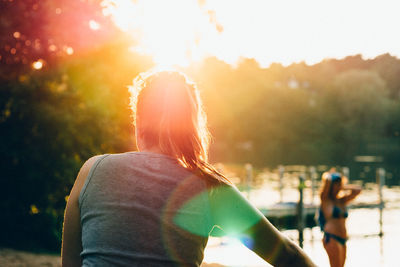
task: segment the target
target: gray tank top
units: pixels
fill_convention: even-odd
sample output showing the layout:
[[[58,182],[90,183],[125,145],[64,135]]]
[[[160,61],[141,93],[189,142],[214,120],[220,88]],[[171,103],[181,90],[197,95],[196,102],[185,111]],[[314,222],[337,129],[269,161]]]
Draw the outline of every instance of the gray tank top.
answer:
[[[82,252],[83,266],[199,266],[203,258],[203,252],[208,240],[208,236],[214,225],[211,218],[209,198],[205,181],[182,167],[176,160],[165,155],[145,152],[127,152],[129,153],[104,155],[97,160],[90,171],[80,194],[79,202],[82,231]]]

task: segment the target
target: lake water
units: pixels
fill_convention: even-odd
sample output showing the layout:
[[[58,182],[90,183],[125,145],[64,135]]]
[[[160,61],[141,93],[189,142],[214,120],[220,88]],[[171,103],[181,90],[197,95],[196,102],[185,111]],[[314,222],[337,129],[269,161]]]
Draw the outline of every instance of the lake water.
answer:
[[[399,252],[400,232],[400,187],[394,188],[384,188],[384,199],[386,203],[386,207],[383,211],[383,237],[378,236],[380,231],[379,218],[379,209],[351,209],[347,221],[347,226],[349,238],[347,249],[347,254],[346,267],[370,266],[391,267],[396,267],[400,266],[398,256]],[[255,254],[242,245],[240,242],[232,238],[225,237],[223,238],[210,238],[209,242],[206,248],[205,253],[204,262],[209,263],[216,263],[226,266],[270,266]],[[318,227],[304,230],[304,250],[318,266],[329,266],[328,258],[322,244],[322,233]],[[270,186],[251,192],[250,199],[257,207],[270,204],[279,199],[280,194]],[[377,187],[372,184],[367,186],[368,190],[365,190],[356,201],[366,203],[364,202],[376,203],[378,199]],[[296,200],[298,193],[294,190],[287,189],[284,194],[288,199],[284,201],[291,201]],[[287,230],[282,232],[292,239],[296,241],[298,234],[297,230]],[[310,192],[306,192],[310,201],[312,198]]]

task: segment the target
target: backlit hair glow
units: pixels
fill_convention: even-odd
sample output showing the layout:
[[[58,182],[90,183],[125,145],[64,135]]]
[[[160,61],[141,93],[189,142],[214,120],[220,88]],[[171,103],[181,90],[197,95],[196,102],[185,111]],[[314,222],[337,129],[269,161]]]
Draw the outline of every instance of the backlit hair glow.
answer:
[[[199,92],[194,83],[189,80],[184,74],[176,71],[162,71],[160,72],[148,72],[139,74],[134,80],[133,86],[129,87],[131,95],[131,107],[133,112],[134,124],[147,146],[156,146],[161,149],[161,152],[177,159],[185,167],[193,170],[202,167],[208,161],[208,149],[210,140],[210,136],[207,126],[207,120],[206,115],[203,109]]]

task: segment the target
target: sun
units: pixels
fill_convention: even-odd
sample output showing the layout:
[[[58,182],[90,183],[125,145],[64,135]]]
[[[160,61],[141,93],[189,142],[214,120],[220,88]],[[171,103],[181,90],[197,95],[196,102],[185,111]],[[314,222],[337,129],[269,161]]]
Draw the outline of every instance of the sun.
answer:
[[[102,2],[105,15],[110,15],[117,26],[131,35],[138,43],[132,49],[138,52],[151,55],[154,61],[158,67],[186,66],[195,61],[201,60],[207,52],[207,42],[218,35],[218,29],[210,16],[210,12],[205,8],[200,6],[198,0],[170,0],[166,1],[148,0],[139,0],[134,2],[127,0],[112,0]]]
[[[326,58],[341,58],[349,55],[360,54],[369,58],[388,52],[394,55],[400,55],[400,38],[390,30],[382,31],[400,23],[400,17],[395,13],[399,5],[397,0],[388,0],[384,6],[377,1],[365,1],[361,0],[347,1],[310,0],[305,2],[288,0],[270,1],[258,0],[103,0],[104,14],[110,16],[117,26],[133,36],[135,43],[134,50],[152,56],[157,65],[166,66],[180,65],[185,66],[209,56],[213,56],[235,66],[243,58],[255,58],[261,67],[267,67],[275,61],[286,65],[303,61],[309,64],[314,64]],[[89,26],[94,30],[100,26],[93,22]],[[371,17],[377,17],[372,21]]]

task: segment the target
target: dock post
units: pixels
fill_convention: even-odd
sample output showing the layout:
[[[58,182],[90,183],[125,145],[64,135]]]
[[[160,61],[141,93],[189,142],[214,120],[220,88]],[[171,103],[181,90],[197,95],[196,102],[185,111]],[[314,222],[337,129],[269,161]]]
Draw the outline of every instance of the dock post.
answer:
[[[280,202],[283,202],[283,183],[284,171],[284,167],[283,165],[279,165],[278,167],[279,177],[279,186],[280,198]]]
[[[309,170],[310,171],[311,185],[312,199],[312,203],[314,203],[315,195],[316,185],[316,181],[318,177],[317,175],[316,168],[315,166],[311,166]]]
[[[349,167],[343,167],[342,170],[343,175],[350,181],[350,171]]]
[[[305,186],[305,177],[304,173],[301,173],[299,176],[299,188],[298,186],[299,192],[298,212],[297,217],[298,224],[297,222],[299,238],[299,246],[302,247],[303,247],[304,236],[303,237],[304,225],[304,211],[303,194],[303,190]]]
[[[248,164],[245,164],[246,174],[247,191],[247,196],[249,200],[250,198],[250,194],[252,186],[253,178],[253,168],[251,164],[250,163],[246,163]]]
[[[384,204],[382,188],[385,183],[385,170],[382,168],[378,168],[377,171],[377,183],[379,187],[378,191],[379,195],[379,221],[380,229],[379,236],[383,237],[383,212]]]

